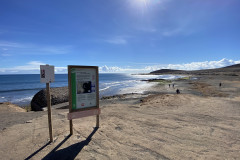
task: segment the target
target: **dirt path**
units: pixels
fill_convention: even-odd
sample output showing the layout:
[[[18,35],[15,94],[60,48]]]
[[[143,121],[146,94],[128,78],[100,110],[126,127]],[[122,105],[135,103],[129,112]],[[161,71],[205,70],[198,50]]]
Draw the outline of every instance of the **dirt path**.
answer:
[[[21,124],[15,125],[0,132],[1,143],[0,148],[0,154],[3,159],[22,159],[26,158],[39,159],[72,159],[76,158],[83,159],[158,159],[236,159],[240,157],[240,119],[239,96],[233,100],[228,98],[216,98],[212,97],[208,98],[185,94],[176,95],[172,94],[149,96],[143,103],[129,105],[125,104],[114,104],[103,107],[101,117],[101,126],[92,137],[92,139],[86,140],[92,131],[95,124],[95,117],[90,117],[74,120],[74,135],[68,138],[68,122],[66,118],[67,110],[58,110],[54,112],[60,112],[53,115],[54,136],[55,140],[52,144],[48,145],[48,135],[47,116],[43,116],[32,120],[25,124]]]

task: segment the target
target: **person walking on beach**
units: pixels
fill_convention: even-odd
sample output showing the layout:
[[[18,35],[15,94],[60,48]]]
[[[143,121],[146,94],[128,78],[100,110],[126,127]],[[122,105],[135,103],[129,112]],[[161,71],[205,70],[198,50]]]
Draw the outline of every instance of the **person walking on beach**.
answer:
[[[219,84],[219,87],[223,86],[222,85],[221,81]]]
[[[177,94],[180,94],[180,90],[178,88],[176,91]]]
[[[170,85],[169,83],[169,87],[170,89]]]
[[[174,89],[174,84],[172,84],[172,85]]]

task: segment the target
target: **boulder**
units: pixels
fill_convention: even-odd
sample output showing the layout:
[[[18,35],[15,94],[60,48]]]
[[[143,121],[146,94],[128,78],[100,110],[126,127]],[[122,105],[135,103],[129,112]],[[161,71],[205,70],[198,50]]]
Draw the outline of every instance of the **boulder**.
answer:
[[[52,88],[50,89],[51,97],[51,105],[54,105],[66,102],[68,102],[68,87],[59,87],[57,88]],[[36,93],[32,99],[31,103],[31,107],[32,111],[43,111],[43,108],[46,107],[47,107],[46,93],[46,89],[43,89]]]

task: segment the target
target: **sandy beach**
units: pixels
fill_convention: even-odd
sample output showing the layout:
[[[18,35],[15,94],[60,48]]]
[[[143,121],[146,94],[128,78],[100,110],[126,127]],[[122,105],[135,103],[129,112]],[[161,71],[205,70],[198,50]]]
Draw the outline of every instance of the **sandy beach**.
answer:
[[[187,159],[239,159],[240,154],[240,76],[214,75],[213,76],[205,75],[201,76],[192,76],[188,79],[182,79],[172,82],[170,88],[168,84],[160,84],[157,82],[151,82],[156,84],[143,94],[129,94],[107,98],[100,101],[101,114],[100,117],[100,128],[95,128],[96,120],[95,116],[73,120],[74,128],[73,136],[69,136],[69,122],[67,118],[68,109],[63,109],[68,103],[53,106],[52,113],[54,142],[49,144],[49,139],[47,111],[33,112],[26,112],[18,107],[8,103],[4,103],[0,105],[0,155],[1,159],[64,159],[123,159],[174,159],[178,160]],[[180,89],[181,94],[176,94],[176,88]],[[219,82],[223,84],[219,88]]]

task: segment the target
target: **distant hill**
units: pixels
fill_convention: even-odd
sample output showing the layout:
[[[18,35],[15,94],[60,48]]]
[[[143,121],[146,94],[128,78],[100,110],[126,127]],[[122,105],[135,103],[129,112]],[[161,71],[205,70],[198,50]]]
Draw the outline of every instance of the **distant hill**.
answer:
[[[222,67],[225,68],[240,68],[240,64],[234,64],[236,65],[226,66],[228,67]]]
[[[223,75],[240,76],[240,64],[236,64],[234,65],[233,65],[225,67],[213,69],[196,70],[189,71],[183,70],[179,70],[165,69],[157,70],[149,73],[152,74],[158,74],[156,75],[161,74],[187,74],[204,75],[219,75],[219,74]]]

